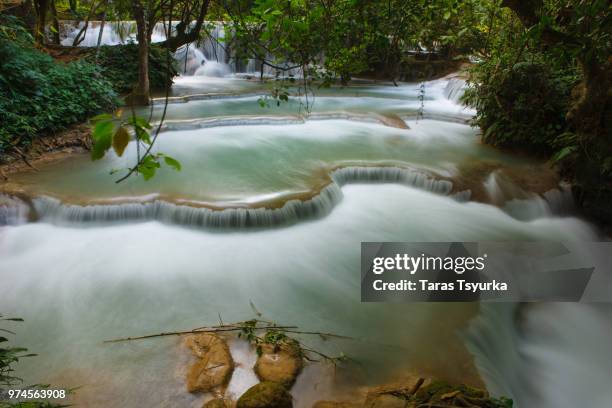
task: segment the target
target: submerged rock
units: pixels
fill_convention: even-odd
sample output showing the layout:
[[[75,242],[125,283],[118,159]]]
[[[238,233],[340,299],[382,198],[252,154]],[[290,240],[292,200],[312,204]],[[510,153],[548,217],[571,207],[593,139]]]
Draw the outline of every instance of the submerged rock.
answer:
[[[226,408],[230,407],[230,405],[226,400],[218,398],[216,398],[205,403],[202,407],[203,408]]]
[[[285,387],[278,383],[269,381],[264,381],[252,387],[243,394],[239,399],[235,408],[293,408],[292,398],[291,396]]]
[[[387,126],[402,129],[409,129],[409,127],[405,121],[397,115],[390,113],[385,114],[378,114],[377,116],[381,123]]]
[[[279,345],[263,344],[261,347],[261,353],[253,369],[261,381],[271,381],[279,383],[287,387],[293,385],[298,375],[301,371],[303,367],[303,362],[301,350],[296,341],[288,340]]]
[[[223,387],[229,382],[234,366],[232,358],[228,347],[225,341],[217,335],[208,333],[190,336],[186,341],[187,346],[191,348],[193,354],[200,359],[190,367],[187,374],[187,388],[189,392],[208,392],[218,387]]]
[[[405,399],[388,394],[382,394],[368,399],[364,405],[365,408],[405,408],[407,403]]]

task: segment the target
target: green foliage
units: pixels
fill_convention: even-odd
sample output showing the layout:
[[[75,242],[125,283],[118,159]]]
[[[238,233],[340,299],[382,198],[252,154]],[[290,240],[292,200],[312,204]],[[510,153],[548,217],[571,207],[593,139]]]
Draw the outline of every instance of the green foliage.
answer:
[[[495,58],[478,65],[472,69],[472,86],[466,93],[465,100],[478,110],[474,123],[483,130],[483,141],[501,147],[521,149],[548,154],[567,146],[559,146],[558,136],[567,128],[565,116],[570,103],[570,92],[576,81],[576,74],[570,70],[556,70],[536,56],[529,56],[530,61],[522,61],[503,69],[502,61]]]
[[[46,54],[36,49],[33,45],[31,37],[16,19],[0,16],[0,97],[0,154],[7,151],[12,146],[28,145],[37,135],[57,131],[71,124],[83,121],[93,113],[114,108],[118,101],[110,83],[98,75],[96,67],[84,62],[58,63]]]
[[[116,92],[120,94],[129,93],[138,82],[138,44],[127,44],[125,45],[101,46],[98,58],[98,66],[100,67],[102,75],[111,82]],[[154,45],[150,47],[149,56],[149,78],[151,89],[165,89],[166,86],[172,86],[172,79],[167,85],[167,55],[168,51],[162,47]],[[169,56],[171,63],[169,77],[173,79],[177,74],[174,57]],[[95,52],[92,52],[86,59],[91,62],[95,62]]]
[[[481,18],[483,8],[478,6],[479,2],[447,0],[426,1],[382,0],[372,1],[338,0],[327,2],[314,2],[299,0],[285,3],[271,0],[256,0],[247,5],[248,13],[244,12],[245,5],[229,6],[228,13],[241,48],[245,48],[249,57],[261,59],[265,58],[285,62],[289,61],[307,69],[307,74],[317,77],[310,68],[320,65],[327,73],[346,82],[352,75],[368,71],[384,69],[396,73],[403,56],[407,51],[425,49],[441,51],[447,56],[459,52],[468,52],[483,42],[484,35],[475,22]]]
[[[28,353],[26,348],[20,347],[16,347],[5,345],[9,341],[6,335],[14,335],[14,332],[5,328],[0,328],[0,356],[0,396],[8,388],[13,388],[21,384],[23,380],[13,374],[14,370],[14,366],[20,359],[30,357],[36,356],[36,354]],[[59,405],[47,402],[36,401],[18,402],[12,402],[0,401],[0,408],[55,408],[59,408]],[[5,318],[0,313],[0,321],[5,322],[9,321],[16,322],[23,322],[22,318]],[[45,388],[48,386],[40,385],[28,386],[22,388]]]
[[[150,152],[153,142],[150,133],[152,126],[147,120],[139,116],[133,115],[124,120],[121,117],[121,113],[119,110],[115,115],[105,114],[98,115],[91,119],[93,125],[92,134],[93,146],[91,152],[92,160],[101,160],[112,147],[115,153],[121,157],[124,153],[127,146],[131,138],[132,133],[135,137],[135,142],[142,146],[145,153],[140,157],[137,158],[137,162],[134,167],[134,171],[143,176],[144,180],[149,180],[154,177],[157,171],[161,166],[162,161],[169,167],[177,171],[181,171],[181,166],[180,162],[173,158],[162,153],[154,153]],[[112,174],[118,171],[113,170]]]
[[[483,130],[484,140],[494,145],[543,153],[559,164],[566,175],[575,176],[576,168],[590,167],[587,178],[596,179],[600,176],[611,176],[606,163],[612,163],[612,157],[606,137],[606,90],[609,86],[609,58],[612,48],[611,15],[608,1],[544,0],[540,8],[529,2],[515,6],[513,11],[499,7],[499,1],[481,2],[488,10],[489,18],[482,21],[487,33],[485,46],[478,54],[482,60],[471,70],[471,88],[464,99],[478,110],[475,122]]]
[[[8,342],[8,338],[4,336],[0,336],[0,392],[3,391],[4,387],[9,387],[21,383],[22,379],[12,374],[14,370],[13,365],[18,362],[20,358],[26,358],[24,357],[34,356],[34,354],[26,354],[27,350],[26,348],[18,347],[11,347],[2,344]],[[5,318],[0,314],[0,321],[15,321],[20,322],[24,320],[18,318]],[[11,331],[6,329],[0,329],[1,332],[8,334],[15,334]]]

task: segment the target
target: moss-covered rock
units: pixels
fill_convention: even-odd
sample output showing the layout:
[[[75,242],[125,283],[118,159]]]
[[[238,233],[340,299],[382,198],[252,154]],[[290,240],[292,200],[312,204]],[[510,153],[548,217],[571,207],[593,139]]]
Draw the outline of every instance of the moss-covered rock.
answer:
[[[237,403],[236,408],[293,408],[292,398],[286,388],[280,384],[274,382],[266,381],[255,385],[245,392],[240,398]]]
[[[216,398],[205,403],[202,407],[203,408],[227,408],[230,406],[226,400],[220,398]]]

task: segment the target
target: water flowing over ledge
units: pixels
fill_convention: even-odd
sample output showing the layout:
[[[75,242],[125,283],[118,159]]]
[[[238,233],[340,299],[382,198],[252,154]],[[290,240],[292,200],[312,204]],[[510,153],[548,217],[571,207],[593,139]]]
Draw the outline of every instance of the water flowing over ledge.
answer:
[[[346,120],[361,123],[368,123],[379,124],[400,129],[409,129],[403,117],[391,114],[362,114],[338,111],[339,112],[315,113],[304,115],[266,116],[253,115],[233,116],[198,119],[167,120],[162,124],[161,131],[167,131],[190,130],[229,126],[279,125],[290,125],[303,124],[307,121],[342,120]],[[461,119],[455,118],[456,120],[446,120],[452,122],[462,123]],[[414,118],[406,115],[405,119]],[[153,126],[159,126],[158,121]]]
[[[5,225],[17,225],[25,223],[28,221],[30,211],[30,207],[23,201],[13,196],[0,193],[0,226]]]
[[[411,169],[395,167],[351,167],[337,168],[331,172],[329,183],[317,191],[299,198],[290,198],[282,197],[272,202],[254,203],[249,206],[239,206],[220,208],[204,203],[189,205],[162,200],[155,198],[148,201],[115,204],[109,203],[85,205],[66,204],[56,198],[41,196],[32,199],[31,211],[37,219],[55,224],[107,223],[156,220],[164,223],[204,228],[261,228],[293,224],[299,221],[321,217],[330,213],[343,197],[341,186],[350,183],[397,183],[444,195],[451,194],[453,184],[447,180],[436,179],[432,175]],[[15,210],[7,209],[4,224],[20,223],[20,219],[13,215]]]
[[[22,195],[0,194],[0,225],[19,225],[35,219],[59,225],[92,223],[97,224],[107,224],[127,222],[141,222],[154,220],[169,224],[212,229],[229,229],[262,228],[291,225],[301,221],[323,217],[329,214],[343,198],[342,186],[353,183],[386,183],[399,184],[451,197],[458,202],[469,202],[473,197],[470,189],[458,191],[451,180],[419,170],[402,167],[384,166],[345,166],[332,169],[328,180],[308,192],[266,196],[243,202],[213,203],[180,199],[153,194],[148,196],[117,198],[82,204],[66,203],[57,198],[43,195],[31,197]],[[518,220],[527,222],[540,218],[573,215],[575,210],[573,197],[568,187],[560,186],[542,194],[530,193],[520,190],[515,197],[506,197],[506,201],[497,204],[505,213]],[[489,204],[497,205],[493,199]]]
[[[516,407],[573,407],[584,406],[585,401],[589,401],[588,406],[606,407],[612,395],[608,382],[612,367],[608,358],[602,358],[607,352],[611,329],[609,323],[612,313],[610,305],[603,303],[584,304],[574,303],[530,303],[521,305],[510,303],[483,303],[478,317],[473,320],[463,336],[488,389],[494,395],[506,395],[513,399]],[[575,377],[589,375],[589,381],[577,382]],[[533,375],[539,378],[538,387],[533,387]],[[573,389],[571,394],[558,391],[564,389]],[[549,375],[552,371],[556,372],[555,376]]]

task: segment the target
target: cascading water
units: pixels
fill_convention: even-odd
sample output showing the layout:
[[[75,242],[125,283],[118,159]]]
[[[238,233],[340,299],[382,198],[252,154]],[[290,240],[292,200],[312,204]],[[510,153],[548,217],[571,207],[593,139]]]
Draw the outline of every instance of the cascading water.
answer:
[[[180,160],[184,169],[179,173],[163,167],[148,183],[137,177],[117,185],[110,170],[128,167],[136,155],[132,142],[121,159],[111,153],[100,162],[77,156],[46,165],[41,171],[15,175],[7,188],[24,199],[0,199],[0,223],[12,225],[0,227],[0,311],[25,318],[14,341],[40,356],[19,363],[18,373],[30,382],[50,383],[59,388],[83,385],[74,396],[75,403],[103,406],[152,406],[171,400],[173,405],[201,406],[206,396],[188,394],[184,388],[184,350],[177,339],[163,338],[134,343],[102,344],[105,339],[197,327],[222,320],[229,322],[252,317],[251,301],[268,318],[309,329],[348,335],[356,340],[337,341],[308,340],[313,348],[335,355],[341,352],[358,357],[358,366],[337,370],[335,377],[324,375],[310,364],[292,389],[296,408],[309,407],[318,399],[341,399],[337,389],[395,380],[408,371],[474,384],[483,379],[494,395],[510,395],[520,408],[564,406],[565,400],[575,405],[587,393],[606,397],[590,406],[604,407],[609,394],[610,363],[602,357],[608,349],[610,313],[580,305],[513,306],[460,304],[361,304],[358,282],[361,241],[494,241],[531,240],[592,241],[601,238],[596,228],[575,216],[567,190],[555,182],[548,193],[534,194],[503,171],[540,163],[495,151],[478,143],[478,133],[463,122],[474,112],[449,100],[459,92],[447,79],[425,83],[424,119],[414,120],[419,105],[417,84],[389,87],[364,84],[320,91],[310,114],[303,114],[298,102],[262,108],[257,102],[261,85],[236,78],[199,78],[191,76],[177,79],[174,102],[168,106],[166,125],[155,148]],[[242,342],[230,346],[241,364],[225,395],[236,398],[256,380],[251,369],[255,352]],[[473,178],[473,166],[493,169]],[[526,380],[536,369],[538,388]],[[153,120],[160,118],[161,106],[153,105]],[[526,203],[528,217],[512,206]],[[483,202],[470,201],[481,190]],[[586,342],[579,333],[594,333]],[[200,59],[210,59],[199,47]]]
[[[43,196],[34,200],[34,206],[37,216],[43,221],[56,224],[77,223],[75,224],[156,220],[167,223],[197,227],[224,228],[267,227],[297,223],[301,220],[319,217],[329,214],[342,198],[342,192],[340,187],[348,183],[368,182],[404,184],[440,194],[449,194],[452,189],[452,183],[446,180],[436,180],[423,173],[405,169],[385,167],[380,168],[346,167],[334,171],[331,176],[332,182],[310,199],[294,199],[287,201],[279,208],[234,208],[216,209],[175,204],[157,200],[141,203],[135,203],[77,206],[79,205],[64,205],[58,200]]]
[[[101,45],[115,45],[132,43],[136,43],[136,26],[134,21],[114,21],[112,22],[105,22],[102,32]],[[65,46],[71,46],[79,33],[86,24],[82,21],[75,24],[69,21],[63,21],[60,27],[62,36],[61,44]],[[90,21],[86,29],[83,34],[83,39],[78,45],[82,47],[97,47],[100,30],[102,25],[100,21]],[[153,43],[164,41],[166,37],[166,29],[162,23],[159,23],[154,27],[151,39]]]
[[[612,335],[612,309],[609,304],[540,303],[519,305],[507,304],[491,304],[481,305],[481,313],[471,324],[465,335],[470,349],[475,354],[476,362],[489,390],[495,394],[510,396],[514,401],[514,406],[519,408],[538,407],[579,407],[584,406],[607,407],[612,396],[608,381],[612,374],[612,365],[607,357],[609,353],[607,341]]]
[[[249,59],[243,60],[237,57],[236,50],[229,47],[232,42],[232,30],[226,30],[226,24],[222,22],[209,21],[204,23],[207,32],[201,40],[183,46],[176,51],[175,56],[179,70],[183,75],[191,75],[213,77],[223,77],[233,73],[260,74],[262,70],[261,62],[255,59]],[[132,43],[136,43],[136,24],[132,21],[105,22],[102,32],[101,45],[114,45]],[[61,25],[62,45],[71,46],[85,24],[84,22],[76,23],[62,20]],[[83,39],[78,45],[82,47],[93,47],[97,46],[101,23],[97,21],[90,21],[85,31]],[[154,28],[151,40],[154,44],[166,40],[166,28],[163,23],[157,23]],[[262,68],[264,76],[272,76],[276,75],[276,69],[266,65]],[[286,73],[294,75],[298,74],[300,70],[294,69]]]
[[[446,98],[455,103],[459,104],[462,97],[467,87],[466,81],[462,78],[454,77],[450,77],[445,87],[445,94]]]
[[[27,222],[30,214],[30,208],[26,203],[13,196],[2,194],[0,192],[0,226],[7,225],[18,225]]]

